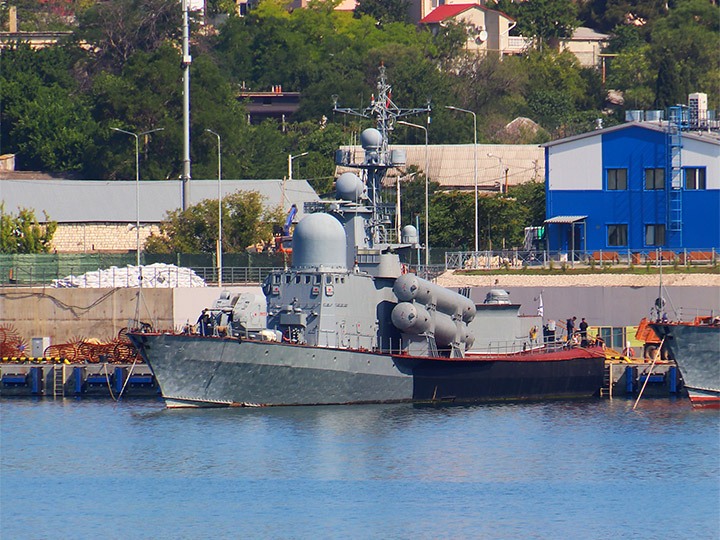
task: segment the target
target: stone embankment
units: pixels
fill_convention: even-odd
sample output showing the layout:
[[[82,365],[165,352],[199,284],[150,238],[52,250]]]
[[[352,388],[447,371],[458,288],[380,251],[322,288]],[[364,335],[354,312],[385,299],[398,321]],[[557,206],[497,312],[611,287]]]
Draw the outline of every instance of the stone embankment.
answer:
[[[478,275],[456,274],[450,270],[437,277],[437,284],[446,287],[579,287],[658,287],[660,278],[658,274],[649,275],[633,274],[597,274],[575,275],[526,275],[512,274]],[[720,287],[720,274],[662,274],[662,284],[667,287],[687,286],[692,287]]]

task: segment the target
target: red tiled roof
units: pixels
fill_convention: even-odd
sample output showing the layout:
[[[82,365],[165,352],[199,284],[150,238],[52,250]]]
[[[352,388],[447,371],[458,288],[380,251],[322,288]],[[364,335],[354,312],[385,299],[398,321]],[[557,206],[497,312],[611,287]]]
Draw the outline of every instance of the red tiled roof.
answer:
[[[455,16],[471,8],[476,7],[484,8],[478,4],[474,3],[470,3],[466,4],[447,4],[439,6],[418,22],[424,24],[441,22],[447,19]]]
[[[491,9],[479,4],[467,3],[469,4],[446,4],[438,7],[421,20],[420,19],[419,24],[438,23],[450,18],[454,17],[467,10],[476,7],[485,11],[497,12],[509,20],[514,21],[515,19],[500,11]]]

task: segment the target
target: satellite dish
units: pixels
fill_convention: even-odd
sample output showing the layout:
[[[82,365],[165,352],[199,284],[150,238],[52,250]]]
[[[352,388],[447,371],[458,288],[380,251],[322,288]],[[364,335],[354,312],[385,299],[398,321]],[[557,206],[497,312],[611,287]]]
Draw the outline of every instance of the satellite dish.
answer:
[[[488,32],[485,30],[481,30],[478,35],[478,40],[482,43],[488,40]]]

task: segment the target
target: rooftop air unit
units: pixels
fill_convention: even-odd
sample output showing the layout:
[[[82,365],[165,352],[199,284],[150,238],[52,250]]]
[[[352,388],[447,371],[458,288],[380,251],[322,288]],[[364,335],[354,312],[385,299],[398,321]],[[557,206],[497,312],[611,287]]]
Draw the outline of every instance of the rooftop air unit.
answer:
[[[689,121],[692,126],[699,126],[704,124],[708,121],[707,98],[707,93],[693,93],[688,95]]]

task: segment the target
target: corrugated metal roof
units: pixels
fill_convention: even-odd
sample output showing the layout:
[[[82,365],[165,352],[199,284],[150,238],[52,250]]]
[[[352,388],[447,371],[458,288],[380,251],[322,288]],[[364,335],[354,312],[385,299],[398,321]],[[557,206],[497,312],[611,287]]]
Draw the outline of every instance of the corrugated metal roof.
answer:
[[[654,131],[665,133],[667,132],[667,122],[626,122],[626,123],[588,132],[573,136],[555,140],[543,144],[542,147],[552,147],[557,145],[575,141],[586,138],[600,135],[633,127],[638,127]],[[720,136],[715,132],[691,132],[683,131],[681,136],[695,140],[705,142],[716,145],[720,145]]]
[[[20,207],[34,209],[37,218],[43,220],[43,212],[47,212],[50,219],[62,223],[133,223],[136,218],[136,183],[132,181],[95,181],[47,179],[1,179],[0,184],[0,198],[4,203],[5,211],[14,212]],[[318,196],[306,180],[285,181],[283,201],[283,180],[222,180],[223,197],[239,190],[256,191],[265,197],[267,206],[274,207],[282,205],[285,210],[293,203],[297,204],[301,215],[304,202],[320,200]],[[156,223],[163,220],[167,211],[176,210],[182,206],[182,182],[178,180],[162,181],[140,181],[140,218],[143,223]],[[217,180],[190,180],[190,206],[207,199],[217,199]]]
[[[536,145],[477,144],[477,155],[478,186],[480,190],[497,190],[498,186],[505,183],[505,169],[507,169],[507,184],[512,186],[532,181],[544,182],[545,170],[544,150]],[[464,144],[462,145],[428,145],[428,166],[430,179],[440,183],[442,189],[474,190],[474,144]],[[391,145],[392,150],[398,149],[406,151],[407,165],[415,165],[421,170],[425,170],[425,145]],[[351,151],[354,162],[361,162],[364,158],[364,152],[360,146],[348,146],[343,148]],[[406,166],[398,170],[392,170],[388,176],[389,183],[394,185],[395,177],[405,175]],[[356,169],[337,167],[337,174]]]
[[[605,41],[610,39],[610,35],[598,32],[592,28],[584,27],[577,27],[573,33],[570,40],[582,41]]]
[[[569,224],[573,223],[587,219],[587,215],[582,216],[578,215],[576,216],[556,216],[545,220],[545,223],[564,224]]]

